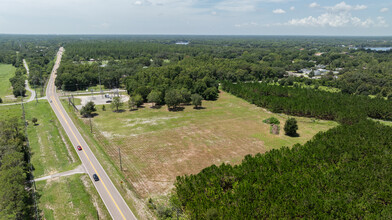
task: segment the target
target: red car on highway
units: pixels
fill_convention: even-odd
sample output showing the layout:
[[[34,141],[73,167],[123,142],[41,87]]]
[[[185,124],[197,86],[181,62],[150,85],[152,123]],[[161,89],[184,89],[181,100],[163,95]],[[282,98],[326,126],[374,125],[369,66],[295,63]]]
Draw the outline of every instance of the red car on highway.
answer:
[[[77,148],[80,152],[82,149],[82,147],[81,146],[77,146]]]

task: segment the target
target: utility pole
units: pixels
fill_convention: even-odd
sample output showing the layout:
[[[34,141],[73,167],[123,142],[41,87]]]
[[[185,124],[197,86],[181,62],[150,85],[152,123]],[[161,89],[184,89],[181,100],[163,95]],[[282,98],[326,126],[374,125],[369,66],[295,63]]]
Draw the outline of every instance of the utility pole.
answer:
[[[103,98],[103,92],[101,86],[100,72],[99,70],[99,86],[102,98]]]
[[[36,96],[38,96],[36,88],[38,86],[35,86],[35,92],[36,102],[38,105],[38,97]]]
[[[123,171],[122,167],[121,154],[120,147],[118,147],[119,154],[120,166],[120,170]]]

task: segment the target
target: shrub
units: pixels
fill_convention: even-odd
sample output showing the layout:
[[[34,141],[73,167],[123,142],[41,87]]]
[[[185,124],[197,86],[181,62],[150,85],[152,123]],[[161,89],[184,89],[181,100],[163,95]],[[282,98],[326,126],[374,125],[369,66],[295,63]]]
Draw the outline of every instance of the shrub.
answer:
[[[271,117],[262,121],[267,124],[274,124],[279,125],[280,123],[280,122],[277,118],[273,117]]]
[[[218,92],[217,88],[213,87],[209,87],[211,88],[207,88],[204,93],[204,96],[205,100],[216,100],[218,97]]]
[[[291,136],[295,136],[297,133],[298,128],[297,121],[295,118],[289,118],[286,122],[284,128],[284,132],[285,130],[286,135]]]

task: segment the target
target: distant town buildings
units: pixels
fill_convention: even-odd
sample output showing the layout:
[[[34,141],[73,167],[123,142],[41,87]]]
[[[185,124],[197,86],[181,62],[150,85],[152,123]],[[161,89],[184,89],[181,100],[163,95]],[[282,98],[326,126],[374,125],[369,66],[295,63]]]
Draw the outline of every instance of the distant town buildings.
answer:
[[[337,75],[344,69],[340,68],[337,68],[334,70],[325,69],[328,68],[324,65],[318,64],[320,65],[315,65],[315,67],[313,68],[304,68],[298,71],[286,71],[286,72],[288,76],[300,77],[304,77],[308,78],[317,79],[321,78],[321,76],[326,75],[331,72],[333,73],[334,77],[335,78],[339,78],[335,75]],[[310,76],[313,71],[313,75],[311,78]]]
[[[187,41],[179,41],[181,42],[177,42],[174,44],[179,45],[187,45],[191,42]]]

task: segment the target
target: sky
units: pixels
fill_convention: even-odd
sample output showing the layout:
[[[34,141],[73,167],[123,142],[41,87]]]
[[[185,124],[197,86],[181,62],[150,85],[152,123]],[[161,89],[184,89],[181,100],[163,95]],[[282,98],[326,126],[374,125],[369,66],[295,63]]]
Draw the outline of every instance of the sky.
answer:
[[[347,0],[343,1],[327,0],[195,0],[0,0],[0,33],[7,34],[144,34],[197,35],[322,35],[345,36],[392,36],[392,0]]]

